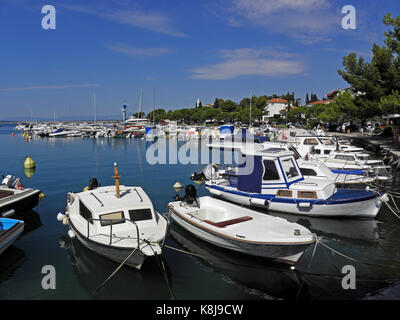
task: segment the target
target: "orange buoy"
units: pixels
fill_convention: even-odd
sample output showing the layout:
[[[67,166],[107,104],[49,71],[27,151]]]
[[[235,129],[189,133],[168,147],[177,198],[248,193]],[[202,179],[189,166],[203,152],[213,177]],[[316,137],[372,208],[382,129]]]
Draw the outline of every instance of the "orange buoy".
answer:
[[[11,136],[14,137],[14,132],[12,132]]]

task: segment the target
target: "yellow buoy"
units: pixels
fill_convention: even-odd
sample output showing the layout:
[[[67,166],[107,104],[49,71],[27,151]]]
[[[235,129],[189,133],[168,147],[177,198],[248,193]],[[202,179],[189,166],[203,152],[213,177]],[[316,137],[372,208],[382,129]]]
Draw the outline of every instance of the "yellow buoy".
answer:
[[[33,159],[27,156],[25,159],[24,164],[24,168],[27,169],[32,169],[36,167],[35,163]]]
[[[39,196],[39,200],[43,200],[41,199],[45,198],[45,194],[41,192],[40,192]]]

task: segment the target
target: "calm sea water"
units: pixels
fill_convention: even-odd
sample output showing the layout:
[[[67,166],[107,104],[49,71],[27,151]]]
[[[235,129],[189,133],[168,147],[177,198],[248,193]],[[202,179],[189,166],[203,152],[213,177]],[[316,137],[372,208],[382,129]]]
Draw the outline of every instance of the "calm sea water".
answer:
[[[323,242],[339,252],[356,260],[351,260],[322,246],[309,247],[293,272],[288,266],[223,250],[207,244],[195,238],[177,226],[173,226],[167,245],[195,253],[203,258],[188,255],[166,248],[162,251],[167,273],[165,277],[155,263],[149,261],[140,272],[125,266],[103,287],[92,296],[94,290],[117,268],[117,264],[95,254],[67,236],[67,228],[56,220],[57,212],[64,210],[67,191],[81,191],[93,176],[103,185],[113,184],[113,161],[118,163],[122,184],[142,186],[151,199],[157,211],[164,212],[175,193],[171,187],[177,180],[184,184],[192,183],[188,176],[194,171],[200,171],[205,165],[151,165],[146,160],[146,141],[138,139],[82,139],[78,138],[62,139],[37,139],[27,142],[18,134],[11,136],[14,126],[4,125],[0,129],[0,154],[1,174],[12,174],[21,178],[25,186],[41,189],[46,196],[33,211],[24,213],[22,217],[26,224],[26,232],[0,258],[0,299],[172,299],[214,299],[360,299],[396,283],[400,278],[400,221],[384,208],[375,220],[354,220],[309,218],[270,213],[304,225],[321,237]],[[41,272],[44,265],[53,265],[56,270],[56,290],[44,290],[41,285],[44,276]],[[356,290],[344,290],[341,285],[344,275],[341,270],[347,264],[356,268]],[[35,160],[37,167],[34,173],[24,171],[23,162],[28,155]],[[206,195],[207,191],[200,185],[198,195]]]

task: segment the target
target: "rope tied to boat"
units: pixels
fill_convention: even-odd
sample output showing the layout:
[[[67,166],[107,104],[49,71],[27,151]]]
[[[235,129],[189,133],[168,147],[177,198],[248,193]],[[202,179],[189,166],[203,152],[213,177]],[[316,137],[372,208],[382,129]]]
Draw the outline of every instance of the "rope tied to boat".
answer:
[[[120,265],[115,269],[113,273],[111,273],[109,277],[103,281],[103,283],[98,286],[90,295],[91,296],[92,296],[101,288],[116,274],[134,253],[138,248],[134,248],[134,249]]]

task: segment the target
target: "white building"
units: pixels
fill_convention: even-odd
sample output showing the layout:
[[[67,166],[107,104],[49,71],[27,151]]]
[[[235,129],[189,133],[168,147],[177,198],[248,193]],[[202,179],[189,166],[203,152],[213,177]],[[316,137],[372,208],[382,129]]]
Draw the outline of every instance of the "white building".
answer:
[[[288,107],[289,103],[288,101],[283,99],[276,98],[271,100],[267,101],[267,105],[264,109],[263,120],[264,122],[268,121],[268,119],[272,118],[276,115],[281,115],[281,111],[286,110],[284,109]]]

